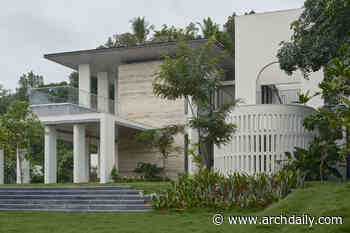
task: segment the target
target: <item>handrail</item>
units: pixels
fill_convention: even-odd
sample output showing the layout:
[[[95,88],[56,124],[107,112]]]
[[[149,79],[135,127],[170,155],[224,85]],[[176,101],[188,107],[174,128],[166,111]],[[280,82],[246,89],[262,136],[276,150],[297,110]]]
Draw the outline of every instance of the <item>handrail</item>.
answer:
[[[115,113],[115,100],[99,95],[80,89],[70,86],[64,85],[66,86],[57,86],[43,87],[30,89],[29,94],[29,100],[31,105],[55,104],[62,103],[69,103],[81,106],[87,108],[92,109],[98,112],[104,112]]]

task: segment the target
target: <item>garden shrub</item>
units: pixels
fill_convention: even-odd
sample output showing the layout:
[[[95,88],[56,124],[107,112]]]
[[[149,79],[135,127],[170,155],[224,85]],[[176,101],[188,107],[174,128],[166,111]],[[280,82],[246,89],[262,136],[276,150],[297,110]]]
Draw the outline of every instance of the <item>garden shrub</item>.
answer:
[[[139,164],[138,162],[137,168],[134,169],[134,172],[144,174],[144,178],[147,180],[153,180],[151,181],[158,180],[163,180],[163,178],[158,175],[163,171],[163,168],[157,167],[157,165],[155,164],[146,163],[140,162]]]
[[[119,181],[119,177],[118,172],[116,167],[114,166],[111,171],[111,178],[113,181],[114,182],[118,182]]]
[[[236,173],[226,177],[219,173],[205,169],[192,176],[186,175],[179,177],[177,181],[171,181],[171,187],[167,189],[165,195],[153,195],[152,199],[154,208],[159,209],[169,208],[184,209],[199,208],[231,209],[237,207],[244,208],[265,207],[271,203],[284,198],[297,186],[297,171],[283,170],[274,175],[259,174],[251,175]]]

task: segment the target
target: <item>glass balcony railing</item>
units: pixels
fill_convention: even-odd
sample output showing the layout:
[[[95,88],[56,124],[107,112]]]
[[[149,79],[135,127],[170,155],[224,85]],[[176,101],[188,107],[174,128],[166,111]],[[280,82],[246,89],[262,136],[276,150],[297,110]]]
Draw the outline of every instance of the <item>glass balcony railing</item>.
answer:
[[[68,104],[73,105],[77,107],[83,108],[97,112],[106,112],[114,114],[115,112],[115,101],[107,98],[103,96],[96,95],[81,89],[70,87],[72,86],[60,86],[56,87],[35,88],[30,90],[29,97],[30,105],[34,106],[47,105],[59,105]]]

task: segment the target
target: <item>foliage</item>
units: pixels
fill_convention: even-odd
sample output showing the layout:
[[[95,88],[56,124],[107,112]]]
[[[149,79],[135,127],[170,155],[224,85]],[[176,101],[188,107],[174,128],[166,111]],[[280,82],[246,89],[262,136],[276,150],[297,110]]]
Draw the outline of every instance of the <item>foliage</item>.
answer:
[[[316,138],[310,145],[307,149],[300,148],[296,147],[293,153],[288,152],[284,152],[289,160],[285,167],[288,170],[298,170],[302,172],[302,176],[307,180],[324,180],[332,175],[337,177],[341,177],[341,175],[337,169],[335,169],[335,166],[339,160],[339,149],[335,143],[326,144],[322,144],[319,138]]]
[[[154,180],[152,179],[161,180],[159,179],[159,175],[163,170],[164,168],[157,167],[157,165],[155,164],[146,163],[140,162],[134,170],[136,173],[140,173],[144,174],[145,179],[148,180]]]
[[[75,88],[78,88],[79,86],[79,73],[75,71],[71,73],[70,74],[68,78],[69,78],[69,85]]]
[[[191,148],[188,150],[188,154],[192,156],[193,160],[193,161],[197,166],[199,169],[200,171],[202,168],[203,163],[204,165],[204,159],[202,155],[201,155],[197,149],[199,146],[199,145],[195,143],[196,144],[191,144]]]
[[[182,148],[174,145],[174,137],[179,133],[184,131],[184,127],[179,125],[171,125],[163,128],[157,129],[152,129],[144,131],[136,135],[136,140],[142,142],[152,148],[156,148],[160,154],[162,159],[164,172],[166,172],[167,165],[167,161],[170,156],[175,156],[180,152]]]
[[[18,99],[24,101],[28,101],[29,99],[28,93],[29,93],[30,88],[37,88],[43,85],[44,84],[43,77],[43,76],[33,73],[33,71],[31,71],[26,74],[24,74],[20,77],[19,84],[19,88],[17,88],[17,91]]]
[[[154,30],[154,32],[151,39],[151,42],[169,42],[181,40],[192,40],[199,39],[198,30],[199,32],[199,30],[194,23],[190,23],[189,25],[184,28],[186,29],[178,28],[174,26],[169,27],[165,24],[163,24],[161,30]]]
[[[68,147],[62,141],[58,143],[58,159],[57,174],[58,182],[61,183],[68,183],[73,182],[73,156],[72,149]]]
[[[16,158],[17,150],[20,149],[26,149],[27,153],[26,158],[19,156],[20,163],[20,171],[23,172],[21,166],[23,160],[26,159],[30,161],[32,157],[31,145],[38,143],[38,140],[43,133],[43,127],[40,122],[37,118],[32,112],[29,108],[29,103],[22,101],[15,101],[10,104],[7,112],[4,115],[0,116],[0,144],[3,149],[4,147],[5,154],[13,158]],[[21,174],[23,184],[23,173],[22,176]]]
[[[116,167],[114,166],[111,171],[111,175],[110,173],[111,177],[112,181],[113,179],[113,182],[118,182],[119,180],[119,175]]]
[[[203,19],[202,23],[196,23],[200,26],[202,33],[203,37],[205,38],[209,38],[216,35],[216,34],[219,30],[219,25],[214,22],[213,21],[209,16],[207,19]]]
[[[318,93],[320,92],[316,92],[316,93],[312,95],[310,94],[310,90],[307,90],[305,94],[301,93],[298,93],[298,100],[293,102],[293,103],[306,105],[307,103],[308,102],[314,97],[320,94]]]
[[[164,61],[161,65],[161,70],[155,74],[155,79],[153,83],[153,91],[155,95],[168,100],[187,99],[192,113],[192,116],[189,121],[189,127],[196,129],[199,133],[199,144],[202,149],[202,155],[204,156],[207,167],[211,167],[212,154],[206,147],[211,144],[215,144],[218,146],[224,144],[230,140],[235,129],[235,125],[225,121],[225,119],[232,108],[236,103],[236,101],[224,104],[215,109],[211,99],[211,95],[216,92],[221,85],[224,72],[220,65],[220,60],[224,54],[216,55],[213,48],[215,40],[211,39],[198,50],[193,48],[185,42],[179,42],[175,57],[164,55]]]
[[[321,92],[315,95],[322,95],[322,97],[327,103],[327,105],[318,109],[315,113],[305,118],[303,124],[306,129],[317,132],[317,136],[306,151],[299,148],[293,153],[296,158],[296,161],[292,162],[292,167],[299,167],[306,175],[308,179],[319,179],[323,180],[331,175],[342,177],[334,167],[345,162],[345,157],[350,153],[349,139],[348,130],[350,126],[350,102],[348,98],[350,94],[350,60],[346,57],[349,52],[349,47],[344,47],[340,53],[342,57],[333,59],[329,62],[326,70],[327,76],[319,85]],[[310,96],[302,96],[304,104],[310,99]]]
[[[145,19],[144,17],[136,17],[130,21],[132,25],[132,28],[133,34],[135,37],[137,41],[137,44],[141,44],[145,43],[149,34],[152,29],[153,31],[153,26],[148,23]]]
[[[133,46],[137,44],[137,40],[135,36],[135,35],[132,34],[127,32],[127,33],[118,34],[114,34],[113,36],[108,38],[107,42],[103,45],[98,46],[97,48],[111,48],[120,47]]]
[[[250,176],[245,174],[235,173],[227,177],[215,172],[204,169],[193,176],[185,175],[181,177],[176,181],[171,182],[172,186],[166,191],[165,197],[161,195],[153,195],[153,206],[158,209],[171,208],[182,209],[203,208],[230,209],[238,207],[244,208],[265,207],[273,202],[286,197],[297,184],[297,173],[293,171],[280,170],[276,175],[257,174]]]
[[[299,19],[292,23],[291,28],[293,31],[292,42],[287,42],[283,41],[277,55],[281,68],[290,74],[299,68],[301,70],[306,74],[313,71],[317,71],[326,66],[331,59],[336,58],[340,56],[339,49],[350,42],[350,26],[348,22],[350,21],[350,4],[349,0],[306,0],[304,4],[304,10]]]

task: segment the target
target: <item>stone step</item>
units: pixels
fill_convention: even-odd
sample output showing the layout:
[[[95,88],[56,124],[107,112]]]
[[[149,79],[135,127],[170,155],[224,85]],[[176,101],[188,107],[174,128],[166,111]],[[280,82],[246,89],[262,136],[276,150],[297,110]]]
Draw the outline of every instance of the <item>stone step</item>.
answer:
[[[139,195],[132,195],[129,194],[125,195],[0,195],[0,200],[3,199],[21,199],[25,200],[27,199],[58,200],[133,200],[144,199]]]
[[[139,211],[143,210],[144,211],[153,209],[151,208],[153,207],[142,204],[133,204],[105,205],[83,205],[75,204],[53,205],[31,204],[0,204],[0,210],[40,210],[45,211],[49,210],[51,211],[55,210],[66,211],[81,211],[83,212],[88,210],[89,211],[122,211],[126,210],[133,211]]]
[[[147,195],[144,196],[142,190],[135,190],[128,186],[95,186],[91,187],[79,186],[62,186],[58,187],[36,186],[27,186],[21,187],[17,186],[13,187],[5,186],[0,186],[0,211],[8,211],[12,210],[17,211],[55,211],[78,212],[133,212],[150,211],[152,208],[149,203],[149,199]]]
[[[141,199],[137,200],[130,199],[132,200],[45,200],[27,199],[23,200],[13,199],[2,199],[4,200],[0,200],[0,205],[11,204],[31,204],[52,205],[72,204],[93,205],[110,205],[129,204],[145,204],[145,200]]]
[[[43,190],[45,191],[39,190],[32,191],[20,190],[12,191],[4,190],[0,190],[0,195],[18,195],[16,196],[25,195],[77,195],[81,196],[86,195],[126,195],[130,194],[131,195],[139,195],[141,191],[137,190],[133,190],[129,189],[131,190],[90,190],[86,191],[76,190],[63,190],[65,191],[57,190]]]
[[[7,191],[12,191],[16,190],[21,191],[40,190],[44,191],[46,190],[51,191],[58,190],[56,191],[69,190],[80,190],[84,191],[93,190],[131,190],[133,189],[129,186],[5,186],[1,185],[0,187],[0,191],[4,190]]]
[[[144,207],[146,208],[134,209],[126,209],[120,210],[122,209],[110,210],[105,210],[107,209],[102,210],[94,209],[96,210],[90,209],[92,210],[86,209],[83,210],[81,209],[58,209],[16,209],[0,208],[0,211],[17,211],[15,212],[21,211],[36,212],[34,211],[47,212],[85,212],[83,213],[90,212],[94,212],[92,213],[99,212],[104,212],[102,213],[111,212],[145,212],[152,211],[152,208],[150,207]]]

